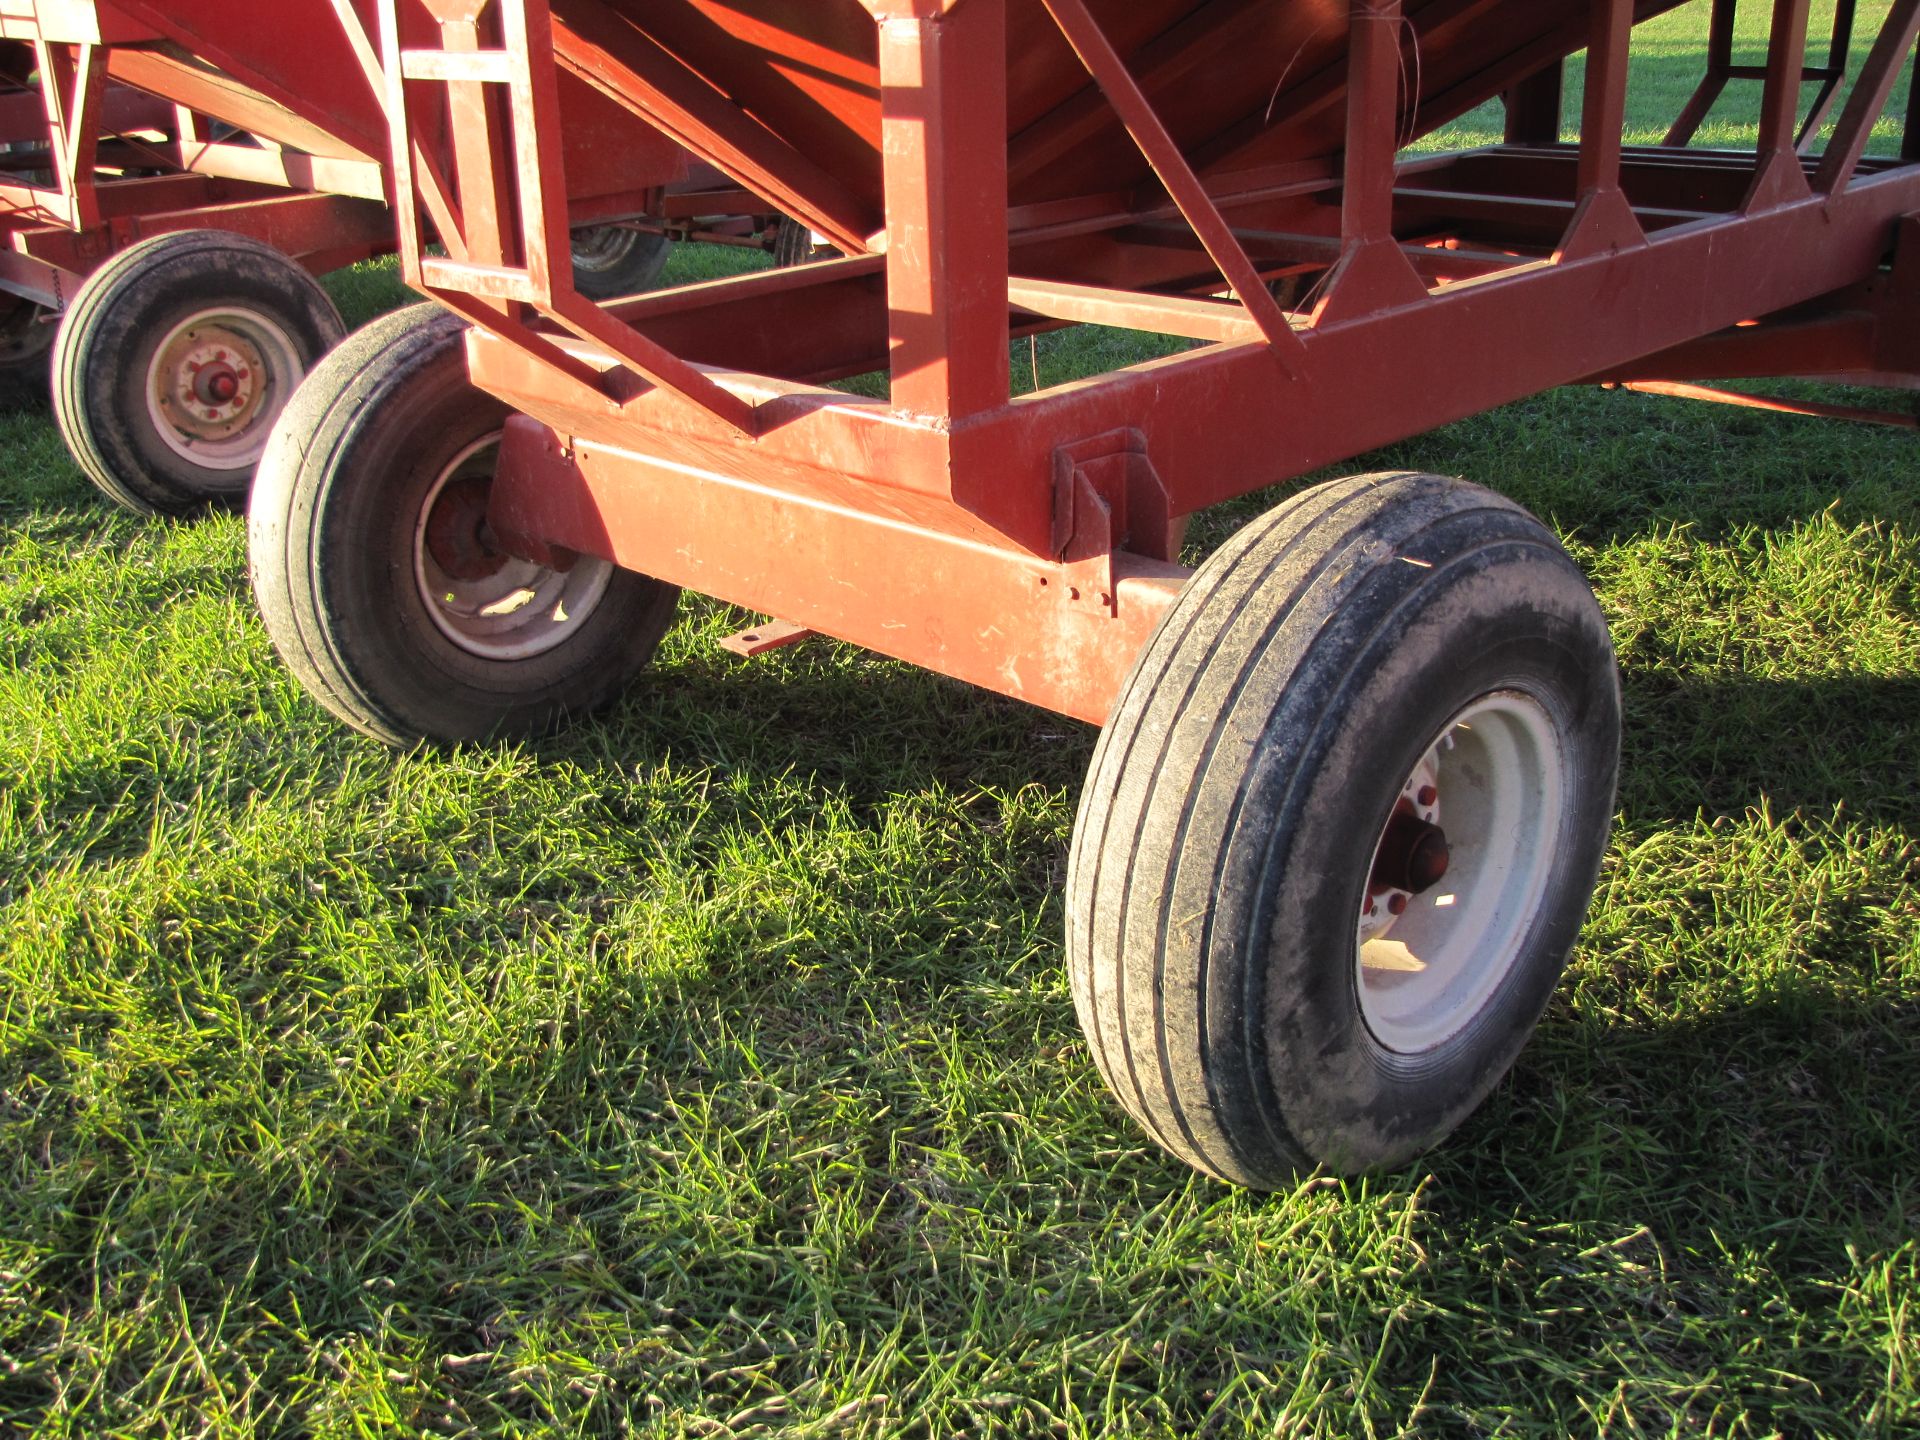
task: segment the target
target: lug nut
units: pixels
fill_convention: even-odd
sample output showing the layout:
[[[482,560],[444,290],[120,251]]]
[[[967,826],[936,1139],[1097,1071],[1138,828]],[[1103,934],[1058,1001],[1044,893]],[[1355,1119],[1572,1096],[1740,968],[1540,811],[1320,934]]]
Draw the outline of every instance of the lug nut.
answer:
[[[1431,808],[1437,800],[1438,792],[1436,787],[1429,784],[1421,787],[1416,794],[1415,799],[1417,804],[1423,808]]]

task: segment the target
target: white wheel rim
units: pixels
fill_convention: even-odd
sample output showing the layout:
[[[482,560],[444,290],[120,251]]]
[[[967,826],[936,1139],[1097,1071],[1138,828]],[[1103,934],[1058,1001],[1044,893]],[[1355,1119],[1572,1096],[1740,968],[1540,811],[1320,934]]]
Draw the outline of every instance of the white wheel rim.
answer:
[[[1444,877],[1421,893],[1379,885],[1382,844],[1377,840],[1356,935],[1356,970],[1362,1016],[1377,1041],[1390,1051],[1415,1055],[1441,1046],[1468,1029],[1502,987],[1519,961],[1545,899],[1567,797],[1563,746],[1552,718],[1538,700],[1518,691],[1500,691],[1478,699],[1447,723],[1406,781],[1395,810],[1444,829],[1449,858]]]
[[[604,560],[581,555],[569,569],[561,570],[496,552],[482,536],[484,490],[494,472],[500,435],[499,431],[464,449],[440,472],[421,507],[414,534],[413,559],[417,590],[438,630],[463,651],[480,658],[499,661],[525,660],[547,652],[567,641],[588,620],[608,588],[615,566]],[[470,564],[460,565],[448,551],[449,543],[459,545]],[[471,573],[484,555],[488,569],[482,574]]]
[[[227,306],[199,311],[178,323],[161,339],[149,364],[145,389],[150,425],[165,445],[182,458],[203,469],[237,471],[254,468],[264,450],[275,420],[306,372],[297,345],[284,327],[259,311]]]

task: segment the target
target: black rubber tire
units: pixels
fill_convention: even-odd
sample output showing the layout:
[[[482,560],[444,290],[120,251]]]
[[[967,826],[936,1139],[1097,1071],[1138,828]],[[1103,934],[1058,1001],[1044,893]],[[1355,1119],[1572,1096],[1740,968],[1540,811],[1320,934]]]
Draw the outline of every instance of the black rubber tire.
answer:
[[[667,236],[611,225],[582,228],[573,232],[572,259],[575,289],[584,297],[598,302],[631,296],[654,288],[671,256],[673,243]]]
[[[775,268],[785,268],[810,262],[815,252],[813,233],[808,225],[788,217],[781,217],[775,226],[775,239],[772,254]]]
[[[0,295],[0,411],[45,407],[50,402],[51,356],[58,322],[47,318],[46,308],[16,296]]]
[[[178,453],[160,437],[147,400],[148,372],[171,331],[198,312],[225,305],[271,322],[287,337],[295,364],[290,374],[274,375],[248,432],[264,441],[273,421],[306,373],[346,335],[342,319],[327,294],[305,270],[276,249],[245,236],[210,230],[159,235],[122,251],[89,278],[63,316],[53,354],[53,405],[56,422],[77,463],[103,493],[133,511],[177,516],[243,505],[254,466],[203,466]]]
[[[351,727],[393,745],[463,741],[542,734],[615,698],[648,660],[676,614],[677,588],[616,568],[592,612],[560,646],[526,659],[487,659],[455,644],[436,626],[416,583],[413,546],[421,510],[436,480],[456,456],[500,429],[509,410],[467,379],[462,321],[430,303],[390,314],[357,333],[313,372],[279,420],[261,466],[248,516],[251,583],[270,635],[288,667],[316,699]]]
[[[1096,749],[1073,837],[1067,893],[1067,955],[1077,1011],[1099,1068],[1117,1097],[1167,1151],[1207,1174],[1258,1189],[1282,1187],[1319,1166],[1346,1173],[1401,1165],[1454,1129],[1508,1070],[1542,1015],[1582,922],[1609,836],[1618,763],[1621,700],[1610,638],[1589,586],[1552,535],[1521,508],[1486,490],[1435,476],[1386,473],[1311,488],[1242,531],[1198,571],[1137,661]],[[1408,776],[1450,721],[1481,695],[1521,690],[1551,715],[1567,796],[1545,893],[1518,929],[1514,967],[1460,1030],[1421,1055],[1382,1046],[1362,1010],[1355,934],[1378,838]]]

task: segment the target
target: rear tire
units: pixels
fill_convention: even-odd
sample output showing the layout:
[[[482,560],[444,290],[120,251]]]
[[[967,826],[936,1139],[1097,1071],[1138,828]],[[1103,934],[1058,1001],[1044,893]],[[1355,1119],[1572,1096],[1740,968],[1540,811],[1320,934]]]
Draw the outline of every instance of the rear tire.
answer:
[[[78,464],[106,496],[141,513],[187,515],[212,507],[238,508],[243,502],[275,420],[307,372],[345,336],[345,326],[328,296],[306,271],[280,252],[247,237],[210,230],[161,235],[128,248],[91,276],[64,315],[52,354],[55,422]]]
[[[351,727],[394,745],[536,735],[614,699],[651,656],[675,615],[678,591],[668,585],[586,556],[560,571],[505,555],[492,547],[484,523],[492,453],[509,409],[467,379],[463,322],[431,303],[390,314],[357,333],[313,372],[280,419],[262,463],[249,514],[250,573],[266,627],[284,661],[313,696]]]
[[[647,233],[617,225],[586,227],[573,231],[571,252],[575,289],[585,298],[602,302],[646,292],[656,285],[672,253],[672,241],[665,235]]]
[[[1068,885],[1068,961],[1077,1010],[1099,1068],[1120,1101],[1168,1151],[1207,1174],[1257,1188],[1280,1187],[1319,1165],[1346,1172],[1401,1165],[1452,1131],[1505,1074],[1542,1015],[1582,921],[1610,831],[1621,718],[1609,633],[1588,585],[1550,533],[1524,511],[1491,492],[1436,476],[1364,476],[1310,489],[1244,530],[1198,571],[1136,663],[1096,749],[1073,840]]]
[[[813,232],[807,225],[790,217],[781,217],[776,224],[773,251],[773,261],[776,268],[784,268],[810,262],[817,252]]]

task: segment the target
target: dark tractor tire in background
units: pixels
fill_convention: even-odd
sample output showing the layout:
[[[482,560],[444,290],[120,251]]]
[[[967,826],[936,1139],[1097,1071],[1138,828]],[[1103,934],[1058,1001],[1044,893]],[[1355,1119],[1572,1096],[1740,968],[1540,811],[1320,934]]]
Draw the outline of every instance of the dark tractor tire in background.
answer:
[[[773,255],[775,267],[782,268],[807,263],[814,258],[816,247],[812,230],[804,223],[788,217],[782,217],[776,227]]]
[[[1346,1173],[1401,1165],[1452,1131],[1507,1072],[1541,1017],[1582,923],[1610,832],[1619,753],[1620,697],[1609,633],[1588,584],[1549,531],[1521,508],[1487,490],[1435,476],[1388,473],[1315,486],[1246,528],[1200,568],[1139,657],[1096,749],[1072,844],[1067,898],[1069,971],[1078,1013],[1100,1071],[1121,1102],[1167,1151],[1207,1174],[1259,1189],[1282,1187],[1320,1166]]]
[[[105,494],[131,510],[176,516],[242,504],[274,422],[308,371],[345,336],[345,326],[327,294],[305,270],[277,250],[247,237],[215,231],[192,231],[153,237],[122,252],[88,278],[60,323],[52,358],[55,422],[79,466]]]
[[[43,407],[50,403],[51,355],[59,322],[41,305],[13,295],[0,295],[0,412]]]
[[[507,407],[469,383],[461,320],[431,304],[389,314],[357,333],[314,371],[282,415],[262,463],[249,511],[250,573],[267,629],[284,661],[312,695],[347,724],[386,743],[451,742],[537,735],[615,699],[647,662],[676,614],[678,589],[589,556],[560,571],[507,555],[492,546],[485,508]]]
[[[571,232],[571,251],[575,289],[585,298],[602,302],[646,292],[656,285],[672,253],[673,243],[668,237],[610,224],[582,228]]]

